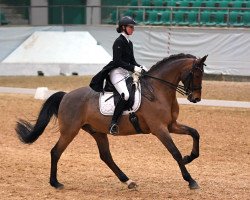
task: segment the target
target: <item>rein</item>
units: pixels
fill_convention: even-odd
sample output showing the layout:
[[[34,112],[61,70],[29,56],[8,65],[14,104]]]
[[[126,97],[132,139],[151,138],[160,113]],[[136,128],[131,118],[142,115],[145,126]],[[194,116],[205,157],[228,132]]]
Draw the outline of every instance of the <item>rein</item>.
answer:
[[[156,77],[146,74],[143,74],[143,76],[147,76],[148,77],[159,81],[166,85],[175,90],[181,94],[183,95],[187,95],[190,93],[186,91],[184,86],[180,85],[176,85],[172,83]]]
[[[147,72],[142,75],[142,77],[145,76],[159,81],[173,89],[184,96],[186,95],[187,96],[192,92],[195,90],[198,90],[202,88],[202,86],[194,86],[193,83],[193,70],[196,69],[201,70],[203,72],[199,67],[196,67],[196,60],[194,60],[191,71],[189,73],[185,81],[184,82],[184,86],[182,85],[176,85],[172,83],[156,77],[152,76],[148,74],[147,73]],[[203,65],[205,65],[204,62]]]

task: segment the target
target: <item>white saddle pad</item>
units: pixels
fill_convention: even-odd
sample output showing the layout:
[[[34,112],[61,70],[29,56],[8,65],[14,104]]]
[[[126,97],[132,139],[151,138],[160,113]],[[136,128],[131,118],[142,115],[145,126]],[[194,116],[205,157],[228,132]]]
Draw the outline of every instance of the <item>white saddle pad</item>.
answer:
[[[114,98],[110,96],[114,95],[113,94],[112,92],[106,92],[103,94],[104,93],[100,93],[99,102],[100,112],[104,115],[113,115],[115,107],[114,102]],[[125,111],[124,110],[123,115],[127,115],[132,112],[136,112],[139,108],[141,103],[141,93],[140,86],[139,86],[135,93],[135,99],[134,104],[132,108],[134,109],[130,111]]]

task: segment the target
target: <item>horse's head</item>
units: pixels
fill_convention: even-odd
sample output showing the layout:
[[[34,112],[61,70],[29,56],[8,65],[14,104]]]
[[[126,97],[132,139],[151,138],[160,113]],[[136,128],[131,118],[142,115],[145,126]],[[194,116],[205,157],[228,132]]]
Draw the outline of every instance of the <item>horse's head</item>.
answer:
[[[190,70],[184,72],[181,77],[181,80],[184,85],[184,88],[188,96],[188,100],[191,102],[196,103],[200,101],[201,99],[202,81],[203,74],[204,70],[203,68],[205,64],[206,63],[204,63],[208,55],[198,59],[194,59],[193,63]]]
[[[188,96],[188,101],[195,103],[200,101],[201,99],[202,80],[204,69],[203,69],[207,55],[199,59],[194,56],[190,54],[185,54],[181,53],[181,54],[172,55],[158,62],[154,65],[151,68],[147,73],[143,74],[143,77],[151,78],[155,80],[159,83],[166,85],[180,93]],[[181,81],[184,85],[184,86],[177,84]],[[149,87],[148,84],[144,84],[145,88]],[[147,89],[148,92],[151,89]],[[160,86],[155,86],[158,87]]]

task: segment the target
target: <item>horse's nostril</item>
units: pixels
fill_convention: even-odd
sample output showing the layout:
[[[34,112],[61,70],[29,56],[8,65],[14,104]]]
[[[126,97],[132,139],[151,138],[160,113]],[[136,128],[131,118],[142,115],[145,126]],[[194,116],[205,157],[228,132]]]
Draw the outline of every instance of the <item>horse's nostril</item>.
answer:
[[[195,98],[195,102],[199,102],[201,99],[199,98]]]

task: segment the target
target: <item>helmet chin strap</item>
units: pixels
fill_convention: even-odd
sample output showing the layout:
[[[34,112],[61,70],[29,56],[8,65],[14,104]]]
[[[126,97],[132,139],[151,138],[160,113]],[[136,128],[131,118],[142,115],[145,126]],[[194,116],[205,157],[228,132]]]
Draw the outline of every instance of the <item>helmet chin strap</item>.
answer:
[[[126,29],[125,27],[125,32],[128,36],[129,35]]]
[[[129,35],[127,31],[126,26],[124,26],[125,28],[124,27],[123,32],[127,35]]]

